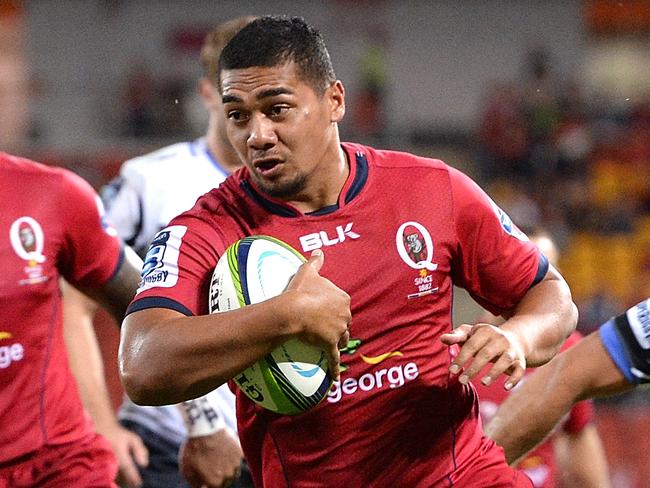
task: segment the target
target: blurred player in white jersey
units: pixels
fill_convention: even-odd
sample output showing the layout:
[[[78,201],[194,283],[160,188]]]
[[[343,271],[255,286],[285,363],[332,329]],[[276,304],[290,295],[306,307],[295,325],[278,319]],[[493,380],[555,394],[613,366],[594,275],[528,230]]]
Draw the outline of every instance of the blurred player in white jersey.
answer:
[[[221,97],[216,86],[216,71],[221,50],[234,34],[254,17],[242,17],[220,24],[206,37],[200,59],[205,75],[199,80],[199,93],[210,115],[206,135],[192,142],[178,143],[127,161],[122,166],[119,176],[103,190],[108,217],[123,239],[142,255],[146,253],[153,236],[174,216],[192,207],[198,197],[220,184],[240,163],[225,134]],[[141,436],[149,451],[149,464],[139,468],[143,488],[174,488],[187,486],[187,482],[194,487],[253,487],[237,436],[235,410],[235,397],[225,384],[206,396],[179,406],[147,407],[138,406],[126,398],[118,413],[121,424]]]

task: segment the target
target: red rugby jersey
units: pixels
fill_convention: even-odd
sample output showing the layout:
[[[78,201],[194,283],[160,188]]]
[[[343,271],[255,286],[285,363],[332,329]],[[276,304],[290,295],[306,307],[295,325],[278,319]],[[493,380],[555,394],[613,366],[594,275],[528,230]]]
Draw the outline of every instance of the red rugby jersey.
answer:
[[[0,301],[3,305],[0,326],[0,463],[36,450],[47,444],[60,444],[78,439],[90,433],[91,426],[82,406],[75,381],[69,368],[62,330],[59,277],[63,275],[70,283],[91,286],[106,282],[116,271],[121,254],[120,240],[102,221],[101,205],[95,192],[86,182],[69,171],[45,166],[0,152],[0,262],[2,266],[0,277]]]
[[[441,162],[392,151],[379,151],[359,145],[343,144],[352,170],[336,205],[305,216],[285,203],[260,195],[243,168],[198,201],[194,208],[176,218],[154,240],[146,260],[142,285],[129,311],[161,306],[190,315],[207,313],[209,279],[220,255],[229,244],[246,235],[267,234],[283,240],[308,256],[311,250],[322,247],[326,256],[321,273],[351,295],[352,319],[350,348],[341,356],[345,370],[327,399],[312,410],[295,417],[278,415],[259,407],[237,391],[239,435],[258,487],[398,486],[425,487],[444,486],[472,478],[475,487],[490,485],[475,475],[480,466],[487,469],[504,462],[502,452],[481,433],[476,392],[449,375],[450,353],[438,336],[451,330],[452,284],[463,286],[483,305],[497,314],[514,306],[547,269],[546,260],[472,180]]]
[[[553,437],[549,437],[546,441],[541,444],[520,461],[519,466],[533,482],[536,488],[554,488],[559,482],[559,475],[553,447]],[[486,387],[479,381],[473,383],[477,390],[479,396],[480,412],[484,425],[489,422],[502,402],[506,399],[509,393],[502,387],[506,380],[505,376],[490,387]],[[559,428],[565,433],[574,435],[582,431],[593,419],[593,403],[589,400],[585,400],[574,405]],[[580,332],[574,332],[565,342],[560,350],[564,351],[569,348],[582,338]],[[531,374],[534,368],[527,369],[526,375]],[[489,366],[482,373],[487,373]]]

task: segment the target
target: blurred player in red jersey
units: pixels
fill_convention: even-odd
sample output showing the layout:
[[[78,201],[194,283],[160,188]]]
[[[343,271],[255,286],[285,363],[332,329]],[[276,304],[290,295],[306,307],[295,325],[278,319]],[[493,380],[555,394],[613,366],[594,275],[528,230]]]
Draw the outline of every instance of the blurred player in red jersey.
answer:
[[[27,487],[113,487],[117,466],[108,442],[94,432],[92,424],[82,406],[75,380],[70,371],[62,327],[60,277],[99,300],[118,320],[122,317],[139,279],[140,260],[130,248],[123,247],[115,232],[105,221],[100,200],[90,185],[70,171],[49,167],[0,152],[0,260],[3,272],[0,282],[0,299],[3,305],[3,316],[0,321],[0,484],[2,488]]]
[[[590,401],[583,401],[574,406],[550,439],[540,445],[517,463],[517,467],[523,470],[532,480],[536,488],[553,488],[557,486],[579,486],[585,488],[607,488],[609,484],[607,462],[598,431],[593,423],[593,406]],[[504,389],[502,381],[489,387],[480,382],[473,383],[478,392],[481,417],[484,424],[489,427],[489,422],[496,413],[499,406],[511,393]],[[557,247],[549,235],[542,231],[535,231],[527,233],[553,265],[557,266],[559,255]],[[486,312],[478,321],[499,325],[504,321]],[[574,332],[564,344],[561,350],[566,350],[581,339],[579,332]],[[527,376],[534,370],[529,369]]]
[[[481,433],[476,392],[469,383],[490,360],[496,363],[488,374],[495,378],[507,371],[514,386],[523,376],[526,364],[541,365],[552,357],[575,326],[576,312],[565,280],[472,180],[441,161],[339,141],[338,125],[345,113],[344,87],[336,77],[320,33],[299,18],[261,17],[240,30],[223,50],[220,61],[220,86],[229,139],[245,165],[158,233],[147,256],[142,284],[123,324],[120,351],[121,374],[128,394],[139,404],[173,403],[202,395],[230,379],[289,338],[300,338],[325,349],[336,383],[326,401],[299,416],[282,416],[260,408],[237,390],[237,414],[240,439],[257,487],[351,487],[531,487],[529,478],[507,466],[501,450]],[[207,290],[213,269],[227,246],[243,236],[271,234],[312,257],[298,271],[282,295],[235,311],[207,315]],[[452,284],[463,286],[488,310],[511,317],[502,327],[475,327],[470,338],[451,333]],[[453,361],[448,348],[460,349]]]
[[[100,432],[111,442],[120,468],[120,483],[126,487],[160,488],[218,487],[229,484],[233,488],[250,488],[252,484],[237,435],[234,395],[226,385],[200,398],[174,405],[153,408],[136,405],[126,397],[118,412],[119,423],[104,396],[97,394],[98,385],[92,385],[87,396],[82,394],[85,403],[92,402],[92,414]],[[119,176],[104,188],[103,194],[107,215],[119,235],[143,257],[153,237],[173,217],[192,206],[198,197],[217,186],[233,171],[241,166],[241,162],[227,139],[225,132],[225,121],[218,85],[217,71],[220,52],[231,37],[254,17],[244,16],[220,23],[207,35],[202,47],[200,60],[204,75],[199,81],[199,94],[209,114],[208,126],[204,136],[193,141],[177,143],[129,160],[122,165]],[[69,320],[90,324],[95,305],[73,289],[69,291],[64,301]],[[141,439],[148,451],[148,462],[143,464],[140,446],[133,446]],[[128,434],[140,436],[134,440]]]
[[[61,284],[63,295],[63,328],[71,369],[74,375],[84,407],[88,411],[97,432],[108,441],[116,458],[118,470],[116,481],[122,488],[139,488],[142,484],[138,467],[149,466],[149,453],[142,439],[134,432],[120,425],[116,417],[108,389],[104,368],[104,362],[93,322],[98,303],[88,297],[62,279]]]

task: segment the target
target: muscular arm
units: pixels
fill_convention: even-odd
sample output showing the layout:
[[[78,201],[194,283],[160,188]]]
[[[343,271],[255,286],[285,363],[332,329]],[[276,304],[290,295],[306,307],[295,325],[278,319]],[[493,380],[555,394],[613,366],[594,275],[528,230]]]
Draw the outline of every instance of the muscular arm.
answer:
[[[459,381],[466,383],[478,375],[489,362],[494,362],[493,366],[482,380],[484,384],[489,385],[504,372],[511,377],[506,383],[506,388],[511,388],[519,382],[524,374],[526,366],[537,366],[548,361],[557,353],[562,343],[574,329],[577,321],[577,310],[572,301],[570,291],[567,284],[558,272],[551,265],[543,280],[529,289],[501,326],[496,326],[483,323],[472,326],[464,324],[449,334],[444,334],[441,338],[446,345],[462,344],[462,348],[450,367],[452,374],[462,373]]]
[[[63,313],[64,335],[71,368],[75,376],[84,405],[89,412],[100,433],[113,426],[116,422],[104,377],[104,369],[102,357],[92,323],[92,319],[97,307],[95,303],[62,279],[61,286],[64,299]]]
[[[531,288],[521,300],[501,327],[502,330],[509,331],[517,337],[524,351],[527,367],[534,367],[544,364],[556,355],[565,339],[572,333],[576,326],[578,314],[577,309],[572,300],[568,285],[554,267],[550,266],[545,278],[539,283]]]
[[[338,376],[339,356],[337,346],[340,341],[347,342],[347,327],[350,321],[349,296],[318,273],[323,261],[322,253],[315,253],[299,270],[284,293],[269,300],[240,309],[211,315],[187,317],[175,311],[161,308],[146,309],[129,314],[123,323],[119,355],[120,373],[127,392],[136,403],[153,405],[172,404],[201,396],[213,390],[291,337],[299,337],[308,342],[321,347],[327,352],[334,377]]]
[[[513,392],[499,408],[492,420],[486,427],[486,434],[504,448],[508,462],[514,462],[544,439],[575,402],[583,399],[623,392],[633,387],[616,367],[602,344],[598,332],[594,332],[568,350],[560,354],[546,365],[537,369],[526,381],[523,385]]]
[[[120,268],[112,279],[107,283],[100,287],[81,287],[79,288],[83,293],[97,301],[102,307],[109,311],[118,324],[122,322],[126,310],[136,291],[140,278],[140,271],[142,268],[142,261],[134,251],[129,247],[125,245],[124,252],[124,258]]]

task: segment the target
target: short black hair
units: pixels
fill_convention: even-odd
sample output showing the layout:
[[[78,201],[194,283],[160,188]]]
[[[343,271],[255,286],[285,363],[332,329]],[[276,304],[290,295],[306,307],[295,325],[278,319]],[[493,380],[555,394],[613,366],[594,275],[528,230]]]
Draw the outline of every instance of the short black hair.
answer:
[[[320,32],[300,17],[272,16],[264,16],[254,20],[240,30],[228,43],[223,50],[219,63],[219,77],[223,70],[277,66],[289,62],[295,62],[301,79],[310,84],[317,94],[321,94],[337,79],[326,47]]]

